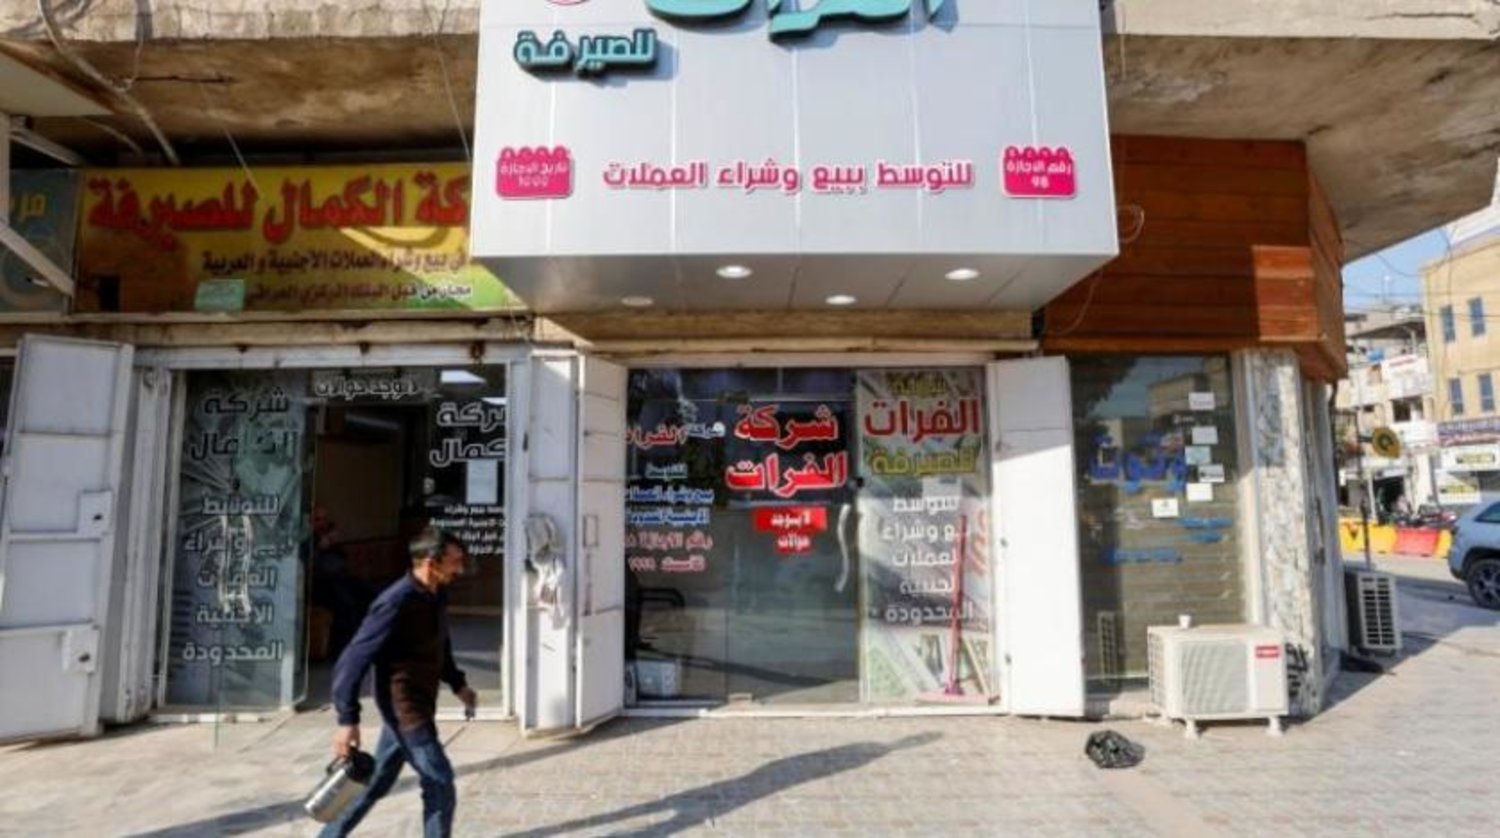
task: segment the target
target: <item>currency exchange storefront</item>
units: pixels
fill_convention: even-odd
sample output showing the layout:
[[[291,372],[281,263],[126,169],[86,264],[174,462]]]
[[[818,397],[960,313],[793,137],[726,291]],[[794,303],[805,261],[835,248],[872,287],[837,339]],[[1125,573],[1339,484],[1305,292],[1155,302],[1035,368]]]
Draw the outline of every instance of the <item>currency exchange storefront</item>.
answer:
[[[47,518],[27,541],[51,549],[43,563],[11,550],[7,567],[10,592],[48,591],[34,602],[38,613],[56,611],[63,648],[84,650],[88,666],[56,665],[49,651],[41,671],[25,673],[42,697],[12,716],[0,733],[20,735],[91,729],[156,713],[164,718],[219,718],[325,706],[332,664],[376,594],[409,568],[406,544],[425,525],[446,528],[466,542],[470,571],[451,593],[455,654],[492,716],[506,713],[511,600],[519,597],[516,533],[507,525],[534,357],[529,320],[493,272],[468,260],[469,166],[432,163],[175,170],[97,169],[57,180],[47,206],[67,208],[52,228],[70,232],[57,261],[78,266],[75,298],[37,302],[83,316],[84,327],[32,315],[14,358],[0,356],[0,391],[16,390],[15,416],[0,415],[21,460],[6,499],[43,498]],[[77,380],[93,394],[74,407],[48,397],[50,381]],[[49,566],[101,585],[45,585]],[[74,506],[100,524],[65,538]]]
[[[978,11],[952,3],[842,4],[838,11],[759,4],[627,0],[606,4],[483,4],[476,120],[474,252],[534,311],[582,338],[600,374],[584,385],[584,407],[611,414],[594,429],[587,417],[575,517],[558,535],[576,546],[574,620],[531,623],[517,706],[524,730],[586,726],[633,703],[655,711],[920,708],[1082,714],[1084,702],[1068,372],[1061,359],[1019,359],[1036,348],[1030,314],[1118,253],[1098,9],[1087,1],[993,3]]]

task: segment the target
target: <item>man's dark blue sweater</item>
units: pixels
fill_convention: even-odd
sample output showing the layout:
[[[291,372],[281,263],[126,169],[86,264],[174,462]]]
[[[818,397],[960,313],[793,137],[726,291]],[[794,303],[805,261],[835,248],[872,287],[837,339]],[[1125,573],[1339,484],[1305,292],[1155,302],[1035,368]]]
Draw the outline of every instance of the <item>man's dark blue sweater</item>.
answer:
[[[446,593],[428,591],[410,573],[389,587],[374,601],[355,635],[335,663],[332,696],[340,725],[358,725],[360,716],[359,693],[362,680],[373,663],[375,671],[374,698],[384,722],[395,731],[412,732],[431,724],[435,718],[439,679],[457,692],[466,686],[465,674],[456,667],[451,649],[446,612]]]

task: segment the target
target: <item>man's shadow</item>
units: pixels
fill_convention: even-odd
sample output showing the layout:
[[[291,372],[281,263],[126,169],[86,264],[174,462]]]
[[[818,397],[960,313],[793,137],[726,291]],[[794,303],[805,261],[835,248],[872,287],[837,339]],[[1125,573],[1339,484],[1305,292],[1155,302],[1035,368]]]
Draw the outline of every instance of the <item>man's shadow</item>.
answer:
[[[518,833],[514,838],[542,838],[602,827],[614,823],[669,813],[672,818],[662,823],[630,828],[621,834],[671,835],[722,817],[751,802],[772,796],[792,787],[862,767],[895,751],[927,745],[942,738],[941,734],[930,732],[911,735],[892,743],[862,742],[781,758],[767,763],[744,775],[682,791],[664,798],[610,812]]]

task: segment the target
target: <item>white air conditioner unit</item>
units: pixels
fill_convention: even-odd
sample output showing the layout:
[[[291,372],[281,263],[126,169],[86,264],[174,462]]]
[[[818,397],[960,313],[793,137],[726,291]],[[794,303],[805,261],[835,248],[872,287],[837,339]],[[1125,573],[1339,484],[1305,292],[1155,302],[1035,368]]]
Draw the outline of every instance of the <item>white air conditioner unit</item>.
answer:
[[[1247,625],[1210,625],[1199,627],[1158,626],[1148,628],[1148,672],[1152,701],[1163,719],[1185,721],[1188,737],[1198,736],[1197,721],[1267,718],[1272,735],[1281,733],[1281,717],[1288,712],[1287,670],[1283,634],[1276,629]]]
[[[1350,645],[1368,652],[1394,655],[1401,651],[1402,645],[1395,577],[1390,574],[1368,570],[1345,568],[1344,581]]]

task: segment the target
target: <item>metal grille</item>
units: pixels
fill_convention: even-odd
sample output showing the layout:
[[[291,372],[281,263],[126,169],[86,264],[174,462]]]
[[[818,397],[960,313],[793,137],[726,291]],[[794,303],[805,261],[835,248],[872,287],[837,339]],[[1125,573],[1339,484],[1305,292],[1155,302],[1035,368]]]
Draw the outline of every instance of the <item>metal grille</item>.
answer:
[[[1394,580],[1388,576],[1362,573],[1357,581],[1362,630],[1361,645],[1366,649],[1394,651],[1397,647],[1398,637],[1394,613]]]
[[[1115,611],[1103,611],[1098,614],[1096,622],[1096,640],[1099,652],[1099,676],[1107,682],[1113,684],[1121,678],[1123,650],[1119,641],[1119,622]]]
[[[1148,633],[1148,667],[1149,685],[1152,703],[1156,708],[1161,709],[1166,707],[1166,690],[1163,651],[1164,642],[1161,636],[1155,633]]]
[[[1180,647],[1181,661],[1183,713],[1185,717],[1245,712],[1249,706],[1248,666],[1249,645],[1240,639],[1183,643]]]

